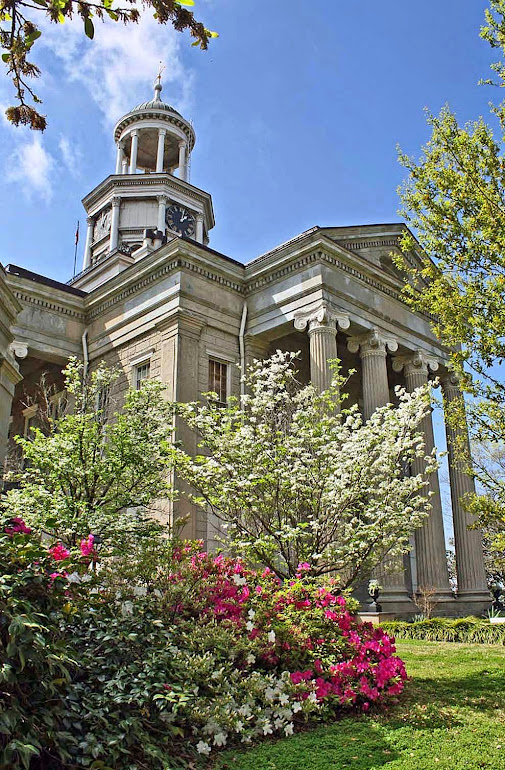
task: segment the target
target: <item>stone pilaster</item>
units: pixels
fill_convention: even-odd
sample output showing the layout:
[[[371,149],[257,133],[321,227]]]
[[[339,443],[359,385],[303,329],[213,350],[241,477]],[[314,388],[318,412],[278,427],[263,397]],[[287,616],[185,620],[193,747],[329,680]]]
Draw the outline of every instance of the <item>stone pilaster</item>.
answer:
[[[166,225],[165,220],[166,212],[166,208],[168,201],[168,197],[164,195],[159,195],[161,196],[157,196],[158,208],[157,226],[157,230],[165,235]]]
[[[87,217],[87,228],[85,246],[83,262],[83,270],[85,270],[91,266],[92,250],[93,239],[94,221],[93,217]]]
[[[435,472],[427,475],[426,491],[430,496],[431,511],[423,526],[415,532],[417,571],[417,579],[418,587],[432,588],[436,589],[437,614],[454,613],[454,598],[449,584],[441,498],[438,474]],[[435,372],[439,365],[436,360],[419,351],[412,355],[399,357],[394,361],[394,368],[397,372],[404,368],[406,387],[409,392],[427,384],[430,370]],[[418,427],[424,438],[426,455],[430,454],[435,446],[432,417],[430,412]],[[412,475],[425,473],[425,460],[417,457],[412,464]]]
[[[323,392],[330,387],[333,375],[329,362],[337,358],[337,325],[344,330],[350,326],[348,315],[331,309],[323,302],[318,308],[312,310],[295,313],[294,322],[295,328],[300,331],[308,329],[310,352],[310,365],[311,381],[318,392]]]
[[[119,232],[119,218],[121,198],[117,197],[113,197],[111,203],[112,207],[111,222],[110,234],[109,249],[110,252],[114,251],[118,246]]]
[[[444,400],[444,410],[446,414],[445,426],[446,430],[454,532],[458,586],[458,602],[471,603],[468,612],[477,612],[489,606],[490,600],[484,565],[481,534],[479,530],[469,529],[475,519],[465,510],[464,501],[465,496],[475,494],[475,487],[473,478],[465,472],[465,460],[470,463],[470,457],[467,428],[465,424],[453,425],[446,413],[455,405],[460,405],[464,416],[464,403],[462,394],[458,386],[458,378],[450,373],[441,378]]]
[[[349,338],[347,347],[353,354],[359,351],[362,365],[363,407],[363,419],[368,420],[376,409],[390,402],[387,368],[387,351],[396,352],[398,344],[395,339],[374,327],[370,332],[359,336]],[[382,587],[380,602],[385,612],[393,612],[404,615],[415,612],[415,607],[407,591],[403,556],[394,557],[387,557],[373,570],[372,577],[378,580]]]

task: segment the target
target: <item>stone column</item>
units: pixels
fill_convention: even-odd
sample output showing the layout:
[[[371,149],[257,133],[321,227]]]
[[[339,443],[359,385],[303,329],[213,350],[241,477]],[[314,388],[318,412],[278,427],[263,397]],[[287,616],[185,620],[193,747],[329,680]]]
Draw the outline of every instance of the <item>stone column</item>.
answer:
[[[157,196],[158,205],[158,209],[157,230],[165,234],[166,225],[165,220],[166,210],[166,206],[168,202],[168,198],[163,195]]]
[[[444,410],[446,414],[445,427],[446,431],[455,544],[458,587],[458,602],[472,603],[468,608],[468,613],[477,613],[489,606],[490,600],[484,564],[481,534],[479,530],[468,529],[474,522],[474,518],[465,509],[463,498],[475,494],[475,486],[473,478],[465,472],[465,456],[471,463],[467,429],[465,424],[453,425],[447,414],[452,407],[460,405],[464,418],[464,398],[458,386],[458,378],[451,372],[441,378],[444,400]]]
[[[374,327],[368,333],[355,337],[349,338],[347,346],[350,352],[355,353],[359,350],[362,368],[363,412],[363,419],[368,420],[376,409],[389,403],[390,399],[387,369],[387,351],[396,352],[398,344],[394,338]],[[404,562],[402,555],[393,558],[386,556],[377,567],[373,570],[372,577],[378,580],[382,587],[380,602],[385,612],[393,612],[404,615],[414,613],[416,608],[409,595],[406,584]],[[360,598],[363,602],[363,587],[361,587]]]
[[[123,142],[117,142],[117,155],[116,168],[115,173],[118,175],[122,173],[123,162],[124,156],[124,147]]]
[[[204,236],[203,219],[203,214],[196,214],[196,239],[199,243],[203,243]]]
[[[127,174],[128,172],[128,160],[127,158],[123,158],[122,164],[122,168],[121,173],[123,174]]]
[[[120,197],[113,197],[111,202],[112,206],[111,226],[110,233],[110,238],[109,251],[111,252],[115,250],[118,245],[119,229]]]
[[[131,132],[131,140],[130,159],[129,174],[136,174],[137,159],[138,145],[138,139],[139,131],[136,129]]]
[[[436,614],[445,614],[454,612],[454,598],[450,587],[447,566],[442,507],[438,474],[434,472],[427,476],[428,484],[425,488],[427,493],[432,493],[430,499],[431,510],[422,527],[415,532],[418,587],[435,588],[437,603]],[[429,370],[436,371],[439,362],[420,351],[410,356],[398,357],[394,363],[395,372],[404,369],[406,386],[409,393],[428,383]],[[424,438],[426,455],[430,454],[435,446],[432,417],[430,412],[418,427]],[[425,469],[425,460],[417,457],[412,464],[412,475],[423,474]]]
[[[159,173],[163,172],[164,156],[164,146],[166,133],[166,129],[161,129],[161,127],[158,131],[158,140],[157,153],[156,168],[156,172]]]
[[[182,180],[187,181],[187,149],[186,140],[179,141],[179,161],[178,165],[179,171],[179,176]]]
[[[343,329],[349,328],[350,322],[348,316],[344,313],[331,309],[323,302],[317,308],[307,311],[296,312],[294,318],[294,325],[297,330],[302,331],[308,328],[310,351],[310,366],[311,382],[319,393],[328,389],[332,383],[333,374],[328,362],[337,358],[337,325]]]
[[[350,352],[355,353],[359,350],[362,366],[363,414],[364,419],[368,420],[377,408],[390,402],[386,362],[387,350],[394,353],[398,347],[397,342],[390,336],[381,332],[377,328],[373,328],[370,332],[360,336],[349,338],[347,346]]]
[[[92,247],[93,239],[94,219],[91,217],[87,217],[87,229],[83,262],[83,270],[84,270],[91,266]]]

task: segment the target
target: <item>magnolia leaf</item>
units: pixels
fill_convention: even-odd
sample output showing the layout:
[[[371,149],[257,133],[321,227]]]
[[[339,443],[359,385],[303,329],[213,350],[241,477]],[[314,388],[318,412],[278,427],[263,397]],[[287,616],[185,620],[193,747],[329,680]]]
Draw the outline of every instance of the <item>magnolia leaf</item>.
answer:
[[[94,27],[93,23],[90,18],[91,17],[86,17],[84,20],[84,25],[85,33],[88,38],[92,40],[94,37]]]

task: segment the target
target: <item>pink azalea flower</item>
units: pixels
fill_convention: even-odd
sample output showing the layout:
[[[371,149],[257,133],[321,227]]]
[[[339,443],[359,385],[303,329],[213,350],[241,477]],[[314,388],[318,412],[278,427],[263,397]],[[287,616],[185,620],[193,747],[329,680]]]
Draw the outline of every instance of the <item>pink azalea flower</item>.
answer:
[[[90,533],[86,539],[81,540],[80,547],[81,553],[83,557],[88,557],[92,554],[93,550],[94,536]]]
[[[4,531],[7,535],[11,536],[17,533],[30,534],[32,530],[28,527],[26,525],[24,521],[21,517],[13,517],[11,520],[11,526],[6,527]]]
[[[70,551],[63,546],[61,542],[59,542],[53,546],[49,549],[49,553],[51,554],[55,561],[59,561],[67,559],[70,555]]]

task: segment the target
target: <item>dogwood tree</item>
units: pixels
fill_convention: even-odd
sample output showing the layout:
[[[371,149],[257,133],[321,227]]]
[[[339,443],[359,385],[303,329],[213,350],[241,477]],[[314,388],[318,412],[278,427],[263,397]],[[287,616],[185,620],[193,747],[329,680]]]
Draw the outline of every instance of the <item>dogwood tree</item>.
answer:
[[[224,409],[211,394],[207,403],[178,404],[175,408],[182,420],[199,435],[201,453],[192,458],[177,444],[169,448],[177,474],[196,490],[192,499],[223,521],[229,547],[255,562],[264,563],[284,579],[297,573],[300,563],[314,575],[337,572],[342,589],[371,571],[387,554],[394,556],[409,550],[409,534],[422,524],[430,506],[425,493],[426,478],[421,475],[409,475],[404,471],[414,458],[425,455],[422,439],[417,429],[429,408],[429,391],[421,388],[411,394],[398,390],[398,405],[379,408],[365,424],[357,407],[341,409],[338,382],[321,395],[310,385],[302,388],[296,380],[293,354],[277,352],[268,362],[255,362],[245,379],[249,394],[230,400]],[[428,457],[427,472],[436,470],[436,458]]]
[[[143,531],[151,518],[149,511],[154,499],[171,493],[166,470],[168,459],[163,447],[171,433],[171,407],[163,397],[163,385],[156,381],[146,381],[140,390],[129,389],[124,399],[115,404],[114,387],[120,373],[102,364],[88,375],[83,363],[73,359],[65,370],[67,395],[74,405],[59,415],[43,420],[41,427],[34,428],[26,438],[17,437],[23,453],[23,468],[13,475],[19,486],[8,491],[2,503],[11,516],[20,516],[29,524],[71,547],[91,533],[100,536],[104,546],[113,542],[118,546]]]

